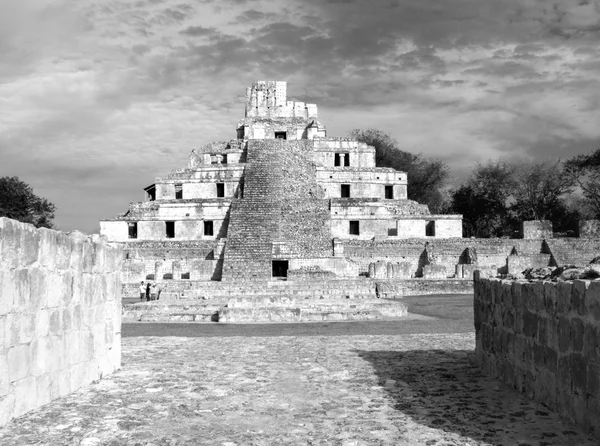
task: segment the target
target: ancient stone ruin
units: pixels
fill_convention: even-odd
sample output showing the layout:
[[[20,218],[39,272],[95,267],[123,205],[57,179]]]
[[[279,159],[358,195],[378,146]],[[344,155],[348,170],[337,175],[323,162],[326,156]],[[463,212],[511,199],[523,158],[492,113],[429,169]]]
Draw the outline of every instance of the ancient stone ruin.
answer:
[[[524,222],[522,239],[463,239],[461,215],[432,215],[426,206],[407,199],[407,174],[390,168],[375,167],[375,148],[353,139],[327,136],[314,104],[287,101],[287,82],[263,81],[254,83],[246,92],[245,117],[237,124],[237,139],[214,142],[191,151],[187,168],[175,170],[146,187],[146,202],[132,203],[126,213],[101,221],[101,234],[124,245],[123,282],[125,295],[135,296],[141,280],[161,282],[164,298],[217,299],[246,298],[257,303],[257,297],[327,299],[394,297],[411,294],[472,292],[472,272],[479,269],[486,277],[519,272],[526,268],[559,265],[568,257],[578,256],[589,263],[600,247],[600,239],[553,240],[549,222]],[[214,316],[207,311],[203,315],[182,313],[183,320],[203,320]],[[582,225],[584,236],[598,226]],[[229,307],[229,318],[235,317]]]

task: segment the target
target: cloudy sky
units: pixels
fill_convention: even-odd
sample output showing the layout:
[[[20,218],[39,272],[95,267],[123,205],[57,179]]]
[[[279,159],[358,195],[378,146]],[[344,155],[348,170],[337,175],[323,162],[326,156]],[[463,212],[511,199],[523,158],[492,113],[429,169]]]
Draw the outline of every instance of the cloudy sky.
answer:
[[[129,202],[143,200],[143,188],[172,169],[185,167],[189,150],[210,141],[234,138],[236,122],[243,117],[245,87],[257,80],[288,80],[288,98],[318,103],[320,118],[331,136],[344,136],[353,128],[377,127],[394,135],[403,149],[445,159],[456,178],[463,178],[475,162],[498,157],[566,157],[600,148],[600,0],[45,0],[1,0],[0,5],[0,176],[17,176],[58,206],[55,222],[61,230],[98,231],[98,221],[126,210]]]

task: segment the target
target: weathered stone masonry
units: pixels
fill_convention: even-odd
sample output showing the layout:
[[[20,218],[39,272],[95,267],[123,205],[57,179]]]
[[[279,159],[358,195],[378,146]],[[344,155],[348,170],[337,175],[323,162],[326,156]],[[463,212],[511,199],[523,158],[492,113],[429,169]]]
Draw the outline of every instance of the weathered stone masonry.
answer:
[[[476,359],[484,372],[505,382],[531,398],[548,406],[600,437],[600,281],[531,282],[490,279],[475,279],[475,303]]]
[[[121,354],[121,297],[120,269],[123,249],[109,245],[104,237],[96,236],[89,237],[79,233],[67,234],[46,229],[36,229],[31,225],[21,223],[5,218],[0,218],[0,426],[11,419],[65,395],[120,368]]]

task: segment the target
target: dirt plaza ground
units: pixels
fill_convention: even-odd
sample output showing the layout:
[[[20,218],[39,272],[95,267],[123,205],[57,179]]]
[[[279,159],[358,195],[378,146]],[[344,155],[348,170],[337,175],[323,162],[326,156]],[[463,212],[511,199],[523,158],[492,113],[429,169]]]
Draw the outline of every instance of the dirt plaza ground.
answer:
[[[355,323],[246,325],[128,324],[123,326],[123,367],[115,374],[17,419],[0,430],[0,445],[318,445],[599,445],[600,441],[588,436],[541,405],[528,400],[501,383],[483,376],[471,362],[475,339],[468,296],[409,298],[409,311],[422,315],[406,321]]]

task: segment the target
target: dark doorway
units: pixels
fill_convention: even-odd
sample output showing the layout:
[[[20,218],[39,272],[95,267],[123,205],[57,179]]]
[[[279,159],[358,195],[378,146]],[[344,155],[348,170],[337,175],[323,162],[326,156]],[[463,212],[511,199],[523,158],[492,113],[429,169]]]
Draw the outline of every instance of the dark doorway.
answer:
[[[281,132],[275,132],[275,138],[278,139],[282,139],[286,140],[287,138],[287,132],[283,131],[279,131]]]
[[[348,153],[346,153],[344,157],[344,166],[350,166],[350,154]]]
[[[182,184],[175,184],[175,199],[182,199],[183,197]]]
[[[394,199],[393,186],[385,186],[385,199]]]
[[[429,221],[426,225],[426,236],[433,237],[435,236],[435,221]]]
[[[204,235],[207,236],[213,236],[213,221],[204,221]]]
[[[359,221],[350,221],[349,224],[349,234],[352,235],[360,235],[360,228]]]
[[[224,183],[218,183],[216,184],[217,192],[217,197],[220,198],[221,198],[225,196],[225,187]]]
[[[334,166],[340,166],[340,155],[339,153],[335,153],[334,160]]]
[[[175,236],[175,222],[173,221],[166,221],[166,237],[169,238],[174,238]]]
[[[272,263],[272,277],[285,278],[287,278],[287,275],[289,263],[287,260],[273,260]]]
[[[128,238],[134,239],[137,238],[137,222],[129,222],[128,225]]]
[[[341,198],[349,198],[350,196],[350,185],[348,184],[342,184],[341,187]]]

